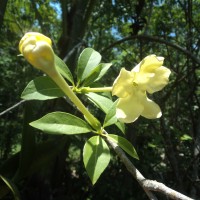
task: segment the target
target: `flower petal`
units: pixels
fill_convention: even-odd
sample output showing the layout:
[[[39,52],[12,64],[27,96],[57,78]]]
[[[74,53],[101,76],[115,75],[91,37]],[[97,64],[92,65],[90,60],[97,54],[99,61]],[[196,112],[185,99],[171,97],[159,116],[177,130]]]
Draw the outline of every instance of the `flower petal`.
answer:
[[[152,73],[154,70],[163,65],[164,57],[158,57],[155,55],[150,55],[146,57],[145,57],[142,61],[140,65],[141,66],[140,68],[140,72],[147,73]]]
[[[137,95],[131,95],[126,98],[120,98],[118,103],[117,106],[116,113],[116,117],[121,121],[125,123],[130,123],[135,121],[141,114],[144,108],[140,101],[140,100]]]
[[[150,73],[157,68],[163,65],[164,57],[157,57],[157,56],[153,54],[153,55],[146,56],[139,64],[134,67],[131,71],[137,72]]]
[[[155,102],[151,100],[146,97],[146,99],[144,99],[143,103],[144,109],[142,113],[140,114],[144,117],[149,119],[153,119],[160,118],[162,115],[162,113],[159,106]]]
[[[29,32],[25,34],[20,41],[19,45],[19,49],[22,54],[27,60],[28,62],[36,68],[41,70],[49,75],[55,73],[55,63],[54,58],[55,56],[51,45],[51,41],[50,38],[47,37],[42,34],[34,32]]]
[[[134,81],[138,86],[141,90],[145,91],[145,90],[150,93],[153,93],[160,90],[168,83],[168,79],[170,74],[170,70],[167,68],[162,66],[164,59],[163,57],[158,57],[155,55],[151,55],[146,57],[141,61],[141,63],[136,66],[132,71],[136,72]]]
[[[23,49],[22,51],[22,46],[27,45],[24,43],[26,40],[26,44],[28,41],[30,44],[31,40],[32,40],[34,44],[38,41],[44,41],[48,43],[50,45],[52,45],[51,39],[40,33],[36,32],[27,32],[22,38],[20,41],[19,45],[19,49],[22,54]]]
[[[157,68],[154,73],[154,76],[150,78],[148,84],[147,83],[146,88],[147,92],[151,93],[151,94],[155,92],[159,91],[165,87],[168,83],[169,76],[171,72],[169,69],[163,66],[162,66],[158,68]]]
[[[112,91],[112,95],[115,95],[119,97],[123,98],[127,96],[132,94],[133,90],[133,83],[134,73],[126,70],[125,68],[122,68],[119,75],[114,82]]]

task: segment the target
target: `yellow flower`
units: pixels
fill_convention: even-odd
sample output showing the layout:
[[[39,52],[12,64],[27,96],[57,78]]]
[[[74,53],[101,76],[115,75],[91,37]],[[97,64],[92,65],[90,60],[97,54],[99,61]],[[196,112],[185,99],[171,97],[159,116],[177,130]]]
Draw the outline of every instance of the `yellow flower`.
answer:
[[[19,45],[19,49],[20,51],[30,64],[34,66],[34,67],[43,71],[48,74],[55,70],[54,55],[54,54],[53,50],[51,46],[52,44],[51,39],[42,34],[35,32],[29,32],[25,34],[20,41]]]
[[[162,114],[160,108],[156,103],[149,99],[146,94],[147,92],[151,94],[160,90],[168,83],[168,79],[171,72],[168,68],[163,66],[164,57],[158,57],[155,55],[151,55],[146,57],[135,67],[130,71],[128,71],[122,68],[119,75],[113,84],[112,95],[115,95],[119,97],[119,100],[117,106],[116,115],[119,120],[126,123],[130,123],[135,121],[140,115],[149,119],[159,118]]]

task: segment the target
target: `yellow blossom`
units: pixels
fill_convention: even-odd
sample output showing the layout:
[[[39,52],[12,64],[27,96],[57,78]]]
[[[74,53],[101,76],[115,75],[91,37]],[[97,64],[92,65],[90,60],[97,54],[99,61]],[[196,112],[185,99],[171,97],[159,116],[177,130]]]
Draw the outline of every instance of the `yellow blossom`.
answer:
[[[154,102],[147,97],[147,92],[151,94],[160,90],[168,83],[168,79],[171,72],[168,68],[163,66],[164,57],[158,57],[155,55],[149,55],[142,60],[139,64],[130,71],[125,70],[127,69],[122,68],[119,75],[115,81],[113,85],[112,94],[118,96],[119,100],[117,106],[116,115],[119,120],[126,123],[130,123],[135,121],[140,115],[146,118],[150,119],[159,118],[162,114],[159,106]]]
[[[19,45],[19,49],[22,54],[27,60],[28,62],[36,68],[41,70],[48,74],[52,73],[55,71],[54,54],[53,50],[51,46],[52,44],[51,39],[42,34],[35,32],[29,32],[25,34],[20,41]]]

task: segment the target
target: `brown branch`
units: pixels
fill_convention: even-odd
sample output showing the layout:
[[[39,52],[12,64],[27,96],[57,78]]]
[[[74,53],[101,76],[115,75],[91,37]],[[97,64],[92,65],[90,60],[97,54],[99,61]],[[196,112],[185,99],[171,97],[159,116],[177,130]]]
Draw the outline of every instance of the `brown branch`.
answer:
[[[196,56],[186,49],[180,46],[179,45],[168,41],[160,38],[160,37],[155,36],[141,35],[134,35],[132,36],[126,37],[113,43],[107,47],[102,50],[101,49],[101,53],[103,53],[107,51],[109,49],[114,47],[115,46],[130,40],[134,40],[136,39],[141,40],[145,40],[149,42],[156,42],[162,44],[164,44],[173,48],[179,51],[181,51],[181,52],[189,57],[194,61],[199,64],[200,64],[200,61]]]
[[[148,197],[152,200],[157,200],[157,197],[150,191],[154,191],[159,192],[166,195],[168,197],[172,199],[179,200],[195,200],[182,194],[166,186],[162,183],[158,182],[154,180],[149,180],[144,177],[140,172],[133,164],[128,158],[124,152],[118,145],[108,138],[106,138],[106,140],[108,143],[113,149],[119,157],[128,170],[137,181],[144,190]],[[104,129],[104,134],[108,134],[107,133]]]

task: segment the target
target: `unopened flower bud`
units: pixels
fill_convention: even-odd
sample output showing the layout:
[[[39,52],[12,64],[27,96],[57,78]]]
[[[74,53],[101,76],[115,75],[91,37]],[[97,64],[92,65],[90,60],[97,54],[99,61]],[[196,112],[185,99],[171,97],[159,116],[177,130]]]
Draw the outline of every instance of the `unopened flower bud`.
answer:
[[[51,39],[42,34],[35,32],[27,32],[22,38],[19,44],[19,49],[22,54],[30,64],[34,66],[34,67],[43,71],[48,74],[55,70],[54,52],[53,52]]]

